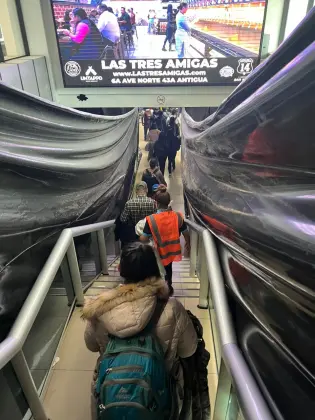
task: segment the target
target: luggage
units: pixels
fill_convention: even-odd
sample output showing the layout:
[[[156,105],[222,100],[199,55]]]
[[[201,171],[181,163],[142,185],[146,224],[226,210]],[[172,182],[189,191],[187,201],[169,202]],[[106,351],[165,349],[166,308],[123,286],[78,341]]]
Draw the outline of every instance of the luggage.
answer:
[[[149,324],[139,335],[123,339],[111,336],[99,367],[98,378],[96,386],[96,395],[98,407],[98,420],[163,420],[169,419],[172,407],[170,377],[166,369],[163,350],[158,340],[152,332],[164,309],[166,302],[158,302],[155,312]]]

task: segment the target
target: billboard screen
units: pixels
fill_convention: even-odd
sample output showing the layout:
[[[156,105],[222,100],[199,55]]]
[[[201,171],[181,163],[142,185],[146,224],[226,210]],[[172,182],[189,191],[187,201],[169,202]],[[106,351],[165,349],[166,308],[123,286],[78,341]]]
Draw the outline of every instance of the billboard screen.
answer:
[[[258,63],[266,1],[250,0],[188,0],[184,3],[156,0],[113,0],[109,1],[89,0],[74,1],[51,0],[61,63],[65,87],[154,86],[235,85],[241,82],[253,69]]]

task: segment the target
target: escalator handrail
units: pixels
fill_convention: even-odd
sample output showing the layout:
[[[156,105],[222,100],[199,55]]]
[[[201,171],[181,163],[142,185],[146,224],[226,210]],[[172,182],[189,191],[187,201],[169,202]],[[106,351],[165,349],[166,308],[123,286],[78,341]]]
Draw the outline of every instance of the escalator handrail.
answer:
[[[47,295],[57,272],[67,252],[68,252],[75,237],[95,232],[114,226],[115,222],[113,219],[109,221],[87,225],[64,229],[61,234],[36,280],[17,317],[6,339],[0,343],[0,370],[13,359],[16,354],[21,351],[31,329]],[[83,298],[82,286],[73,284],[77,299],[80,292]]]
[[[272,420],[274,419],[266,402],[250,370],[238,345],[229,309],[220,260],[214,238],[210,231],[190,220],[185,220],[188,226],[193,230],[199,234],[203,242],[212,300],[216,316],[221,345],[222,352],[225,364],[231,375],[238,397],[242,411],[246,419],[251,420]]]

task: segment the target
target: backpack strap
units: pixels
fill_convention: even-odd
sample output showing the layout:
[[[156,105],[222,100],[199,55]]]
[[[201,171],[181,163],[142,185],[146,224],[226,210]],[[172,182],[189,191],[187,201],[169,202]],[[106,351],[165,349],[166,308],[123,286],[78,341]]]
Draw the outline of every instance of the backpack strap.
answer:
[[[168,301],[169,300],[159,300],[158,298],[154,312],[149,322],[142,332],[143,334],[143,332],[147,333],[152,331],[157,325],[162,314]]]

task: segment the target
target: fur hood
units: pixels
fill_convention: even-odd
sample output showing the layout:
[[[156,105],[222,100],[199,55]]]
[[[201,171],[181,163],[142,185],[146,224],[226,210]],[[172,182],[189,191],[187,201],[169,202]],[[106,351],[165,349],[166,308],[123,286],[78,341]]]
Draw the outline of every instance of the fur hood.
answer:
[[[169,296],[169,290],[165,281],[158,278],[151,278],[138,283],[128,284],[123,284],[113,289],[109,289],[102,293],[98,297],[86,300],[84,305],[82,317],[83,319],[90,320],[98,318],[111,311],[115,310],[115,308],[126,305],[127,309],[130,305],[134,307],[135,302],[139,301],[139,305],[142,306],[140,301],[156,301],[156,299],[167,300]]]

